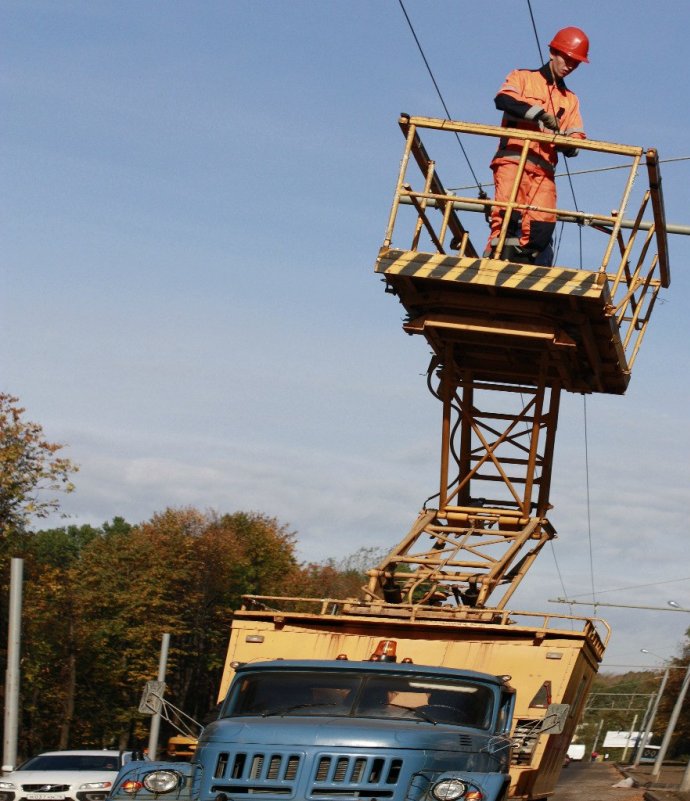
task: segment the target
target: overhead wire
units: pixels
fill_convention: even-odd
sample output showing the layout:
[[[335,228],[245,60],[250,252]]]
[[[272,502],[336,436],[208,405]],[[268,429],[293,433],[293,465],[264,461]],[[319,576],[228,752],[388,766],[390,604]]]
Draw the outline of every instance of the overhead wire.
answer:
[[[540,59],[542,63],[545,63],[533,13],[531,5],[531,0],[527,0],[527,4],[530,17]],[[565,166],[575,210],[579,212],[579,209],[572,179],[567,161],[563,161]],[[583,257],[582,230],[581,226],[578,222],[579,228],[579,252],[580,268],[582,267]],[[549,89],[549,97],[551,104],[551,110],[556,117],[552,94],[553,89]],[[563,222],[561,222],[561,232],[558,245],[560,246],[560,239],[562,238],[563,226]],[[554,253],[558,254],[558,248],[554,248]]]
[[[446,114],[448,120],[452,119],[447,105],[439,87],[431,67],[422,47],[413,25],[402,0],[398,0],[401,9],[404,15],[421,56]],[[471,174],[475,182],[475,187],[480,191],[480,197],[487,197],[485,192],[475,173],[468,155],[457,132],[455,132],[455,137],[459,145]]]
[[[596,595],[594,573],[593,542],[592,538],[589,466],[587,419],[587,408],[586,395],[583,395],[584,411],[584,434],[586,501],[587,515],[588,551],[593,603],[596,610]],[[531,0],[527,0],[527,5],[540,59],[544,63],[544,59],[534,16],[531,4]],[[566,160],[564,162],[572,196],[576,211],[579,211],[571,174]],[[582,230],[580,225],[579,232],[579,251],[580,267],[582,267],[583,256],[582,249]],[[552,90],[549,90],[549,96],[554,116],[556,116],[552,95]],[[555,554],[555,548],[553,552],[562,586],[565,590]],[[554,249],[557,254],[561,238]],[[562,237],[563,221],[560,228]]]
[[[574,171],[569,169],[567,173],[555,173],[554,178],[563,177],[569,174],[571,176],[592,174],[623,169],[630,170],[630,164],[621,164],[598,168],[594,168]],[[686,161],[690,161],[690,155],[683,157],[674,157],[658,160],[658,164]],[[476,184],[453,187],[448,187],[449,191],[459,192],[469,189],[474,189]]]
[[[681,578],[654,582],[650,582],[641,584],[629,585],[601,590],[598,593],[599,595],[611,592],[619,592],[634,589],[638,589],[650,587],[657,587],[666,584],[690,581],[690,577]],[[578,594],[570,594],[568,597],[573,599],[591,595],[589,593],[582,593]]]
[[[585,458],[585,472],[586,494],[588,545],[590,571],[590,575],[593,603],[596,604],[596,595],[594,575],[593,542],[592,537],[590,488],[588,439],[588,425],[586,395],[583,395],[584,438]]]
[[[584,396],[584,427],[587,518],[589,551],[590,574],[592,585],[592,597],[596,607],[596,594],[594,578],[594,568],[591,514],[587,420],[586,396]],[[409,15],[402,0],[398,2],[445,113],[448,120],[452,119],[450,112]],[[487,197],[483,189],[483,184],[479,180],[473,168],[469,157],[456,131],[455,136],[474,181],[473,187],[462,188],[477,188],[481,196]],[[568,164],[564,162],[575,209],[579,212],[579,208],[572,179],[572,174],[583,174],[623,168],[617,166],[571,173]],[[540,59],[543,63],[544,59],[530,0],[526,1]],[[564,593],[565,587],[555,551],[552,545],[552,551],[557,573]],[[579,236],[579,249],[580,267],[582,264],[582,233],[580,229]],[[666,161],[674,161],[686,160],[690,157],[680,157],[676,159],[669,159]],[[552,110],[555,111],[554,105],[552,100]]]

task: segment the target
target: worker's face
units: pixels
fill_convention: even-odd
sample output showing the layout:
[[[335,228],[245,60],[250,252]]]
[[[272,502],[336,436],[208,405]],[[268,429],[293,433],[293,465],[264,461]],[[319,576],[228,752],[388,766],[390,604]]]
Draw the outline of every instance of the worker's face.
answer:
[[[575,59],[557,51],[553,50],[551,52],[551,68],[554,76],[558,79],[563,79],[578,67],[580,62]]]

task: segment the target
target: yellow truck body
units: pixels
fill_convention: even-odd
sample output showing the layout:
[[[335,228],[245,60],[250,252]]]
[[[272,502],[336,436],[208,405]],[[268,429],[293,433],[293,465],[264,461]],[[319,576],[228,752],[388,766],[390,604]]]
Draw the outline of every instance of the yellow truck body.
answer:
[[[238,664],[277,659],[333,659],[343,654],[350,660],[368,660],[382,637],[396,641],[399,660],[407,657],[416,664],[468,669],[508,677],[517,694],[509,798],[542,799],[552,794],[608,638],[608,628],[603,621],[564,616],[499,610],[446,610],[416,607],[414,611],[387,604],[374,605],[328,599],[288,599],[259,597],[246,599],[243,608],[235,613],[220,694],[223,698]],[[560,734],[549,734],[549,716],[554,705],[569,705]]]

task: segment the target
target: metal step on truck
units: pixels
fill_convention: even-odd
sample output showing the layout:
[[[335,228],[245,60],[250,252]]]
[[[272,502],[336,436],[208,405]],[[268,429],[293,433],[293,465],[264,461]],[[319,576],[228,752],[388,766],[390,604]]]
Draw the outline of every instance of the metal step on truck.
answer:
[[[404,309],[404,332],[423,336],[432,351],[426,380],[441,409],[440,468],[438,490],[427,499],[407,534],[369,572],[358,599],[247,597],[233,616],[217,720],[204,729],[190,764],[134,763],[115,782],[111,800],[166,798],[194,801],[242,801],[257,795],[268,801],[492,801],[508,798],[534,801],[552,796],[574,731],[609,638],[609,627],[601,620],[515,610],[508,604],[544,545],[557,537],[548,516],[560,392],[624,394],[659,292],[671,283],[658,154],[651,149],[464,122],[404,115],[398,120],[405,142],[389,220],[374,271]],[[534,141],[616,160],[622,190],[614,195],[597,184],[597,210],[540,209],[577,230],[587,262],[576,266],[511,260],[506,244],[509,222],[527,208],[517,199],[527,154]],[[499,139],[507,134],[524,143],[511,194],[502,202],[446,189],[421,134],[441,151],[460,135],[486,140],[486,164]],[[482,225],[492,206],[504,208],[505,222],[488,256],[472,244],[473,217]],[[452,175],[452,185],[463,186],[464,175]]]

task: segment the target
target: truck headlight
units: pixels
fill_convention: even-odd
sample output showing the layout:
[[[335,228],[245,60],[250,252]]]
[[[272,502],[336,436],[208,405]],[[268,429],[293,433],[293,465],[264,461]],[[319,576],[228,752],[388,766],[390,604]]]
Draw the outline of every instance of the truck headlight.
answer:
[[[181,781],[181,776],[178,772],[170,770],[156,770],[145,775],[143,779],[143,786],[150,792],[159,794],[173,791],[178,787]]]
[[[440,781],[433,786],[431,791],[433,796],[438,801],[454,801],[461,798],[465,794],[467,787],[465,783],[458,779],[448,778]]]

